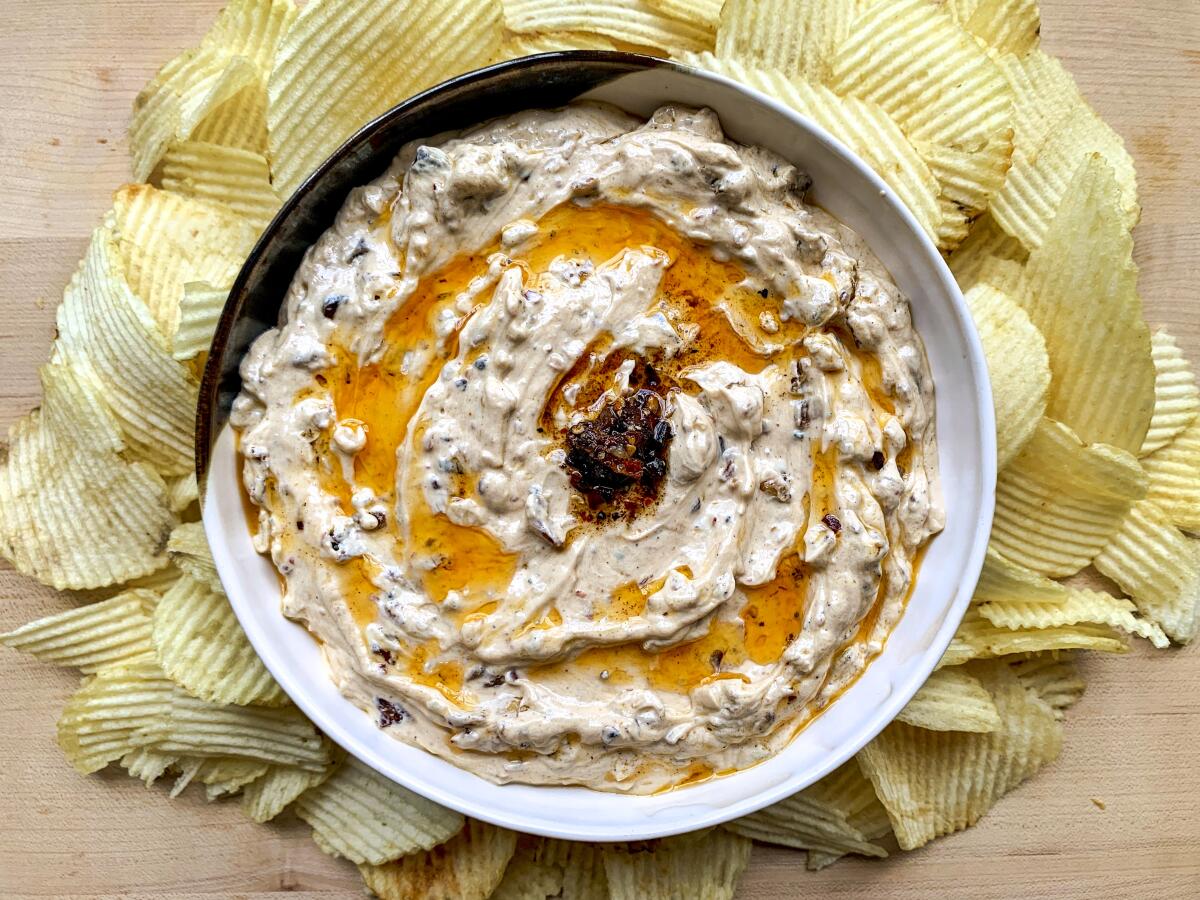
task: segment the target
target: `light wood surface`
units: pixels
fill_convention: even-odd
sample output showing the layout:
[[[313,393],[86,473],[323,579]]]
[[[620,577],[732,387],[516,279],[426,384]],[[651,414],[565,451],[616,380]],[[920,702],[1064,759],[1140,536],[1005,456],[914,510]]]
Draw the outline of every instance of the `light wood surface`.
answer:
[[[942,897],[1195,898],[1200,889],[1200,650],[1156,651],[1138,647],[1128,657],[1087,657],[1088,694],[1070,713],[1062,759],[1005,799],[973,829],[883,862],[848,860],[816,875],[805,872],[800,853],[758,847],[739,896],[747,899],[802,896],[910,898]],[[5,429],[40,398],[36,373],[54,333],[53,308],[113,190],[128,177],[124,132],[133,95],[164,61],[198,40],[223,0],[0,0],[0,429]],[[0,648],[0,894],[7,896],[278,896],[361,897],[361,883],[353,867],[317,851],[303,824],[289,817],[265,827],[248,822],[234,803],[206,804],[194,789],[175,802],[116,771],[83,779],[68,767],[55,744],[54,722],[77,677]],[[1200,4],[1175,0],[1043,0],[1043,46],[1063,59],[1099,112],[1123,135],[1137,162],[1144,216],[1136,232],[1141,289],[1151,324],[1170,326],[1194,362],[1200,357]],[[0,630],[69,606],[73,601],[4,569],[0,570]]]

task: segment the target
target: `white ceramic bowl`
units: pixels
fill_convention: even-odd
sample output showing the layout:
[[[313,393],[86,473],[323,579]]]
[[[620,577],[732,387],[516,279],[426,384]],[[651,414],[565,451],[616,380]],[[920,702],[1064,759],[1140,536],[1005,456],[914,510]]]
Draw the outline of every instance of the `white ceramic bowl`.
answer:
[[[497,825],[548,836],[597,841],[653,838],[701,828],[745,815],[801,790],[843,763],[894,718],[932,671],[961,620],[978,577],[994,511],[995,437],[992,401],[984,356],[961,294],[939,254],[893,191],[848,149],[814,123],[764,95],[710,73],[655,62],[654,67],[618,77],[585,94],[644,116],[667,101],[714,108],[732,140],[768,147],[813,176],[812,199],[862,235],[912,301],[913,316],[926,347],[935,383],[940,467],[947,511],[946,528],[928,547],[909,606],[883,651],[848,690],[774,758],[737,773],[656,795],[629,796],[575,787],[496,785],[381,732],[372,717],[343,698],[328,676],[317,644],[302,627],[281,616],[279,586],[271,561],[253,551],[239,494],[239,467],[229,427],[217,434],[208,463],[203,517],[217,567],[231,602],[254,647],[291,698],[333,740],[387,777],[441,804]]]

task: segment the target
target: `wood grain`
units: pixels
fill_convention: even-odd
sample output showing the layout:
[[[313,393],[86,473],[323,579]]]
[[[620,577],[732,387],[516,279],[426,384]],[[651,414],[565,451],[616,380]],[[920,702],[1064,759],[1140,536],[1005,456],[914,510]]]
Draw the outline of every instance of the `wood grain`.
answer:
[[[1005,799],[975,828],[883,862],[846,861],[814,876],[804,871],[802,854],[759,847],[739,895],[747,900],[799,896],[909,898],[941,897],[1182,898],[1200,894],[1200,771],[1195,750],[1200,721],[1200,653],[1193,649],[1156,652],[1140,647],[1126,657],[1087,657],[1088,694],[1069,716],[1065,749],[1058,763]],[[36,371],[53,336],[53,307],[113,189],[127,178],[127,151],[123,136],[132,97],[160,64],[200,37],[222,0],[0,0],[0,383],[0,428],[6,428],[39,399]],[[299,821],[255,826],[231,803],[206,804],[193,790],[174,801],[117,773],[81,778],[66,765],[53,739],[56,714],[77,682],[75,676],[3,650],[0,660],[0,894],[7,897],[173,897],[362,897],[354,867],[318,852]],[[1046,50],[1062,57],[1100,113],[1124,136],[1137,162],[1144,213],[1136,234],[1141,288],[1151,323],[1169,325],[1194,361],[1200,354],[1200,48],[1200,4],[1163,0],[1044,0],[1043,37]],[[0,569],[0,628],[4,629],[72,604],[72,600]]]

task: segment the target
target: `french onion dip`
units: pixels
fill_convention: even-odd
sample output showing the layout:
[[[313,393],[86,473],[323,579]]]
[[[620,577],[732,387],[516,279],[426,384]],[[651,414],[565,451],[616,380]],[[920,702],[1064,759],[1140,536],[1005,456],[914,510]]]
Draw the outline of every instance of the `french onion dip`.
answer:
[[[243,389],[233,408],[248,495],[257,508],[256,547],[270,555],[285,584],[283,611],[316,635],[336,685],[387,732],[496,782],[557,783],[644,794],[746,767],[775,753],[865,669],[902,614],[922,547],[945,521],[938,483],[932,379],[907,300],[856,234],[805,199],[809,178],[773,153],[727,141],[713,112],[665,105],[646,122],[597,104],[499,118],[472,130],[407,145],[383,176],[352,192],[331,229],[310,248],[290,287],[281,326],[259,336],[241,365]]]

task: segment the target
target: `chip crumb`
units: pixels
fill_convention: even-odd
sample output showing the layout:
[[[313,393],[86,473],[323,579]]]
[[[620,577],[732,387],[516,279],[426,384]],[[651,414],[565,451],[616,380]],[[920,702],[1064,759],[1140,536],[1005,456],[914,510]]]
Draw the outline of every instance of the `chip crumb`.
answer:
[[[1094,806],[1102,811],[1106,809],[1106,804],[1102,800],[1092,797],[1094,798],[1090,798],[1091,802]]]

